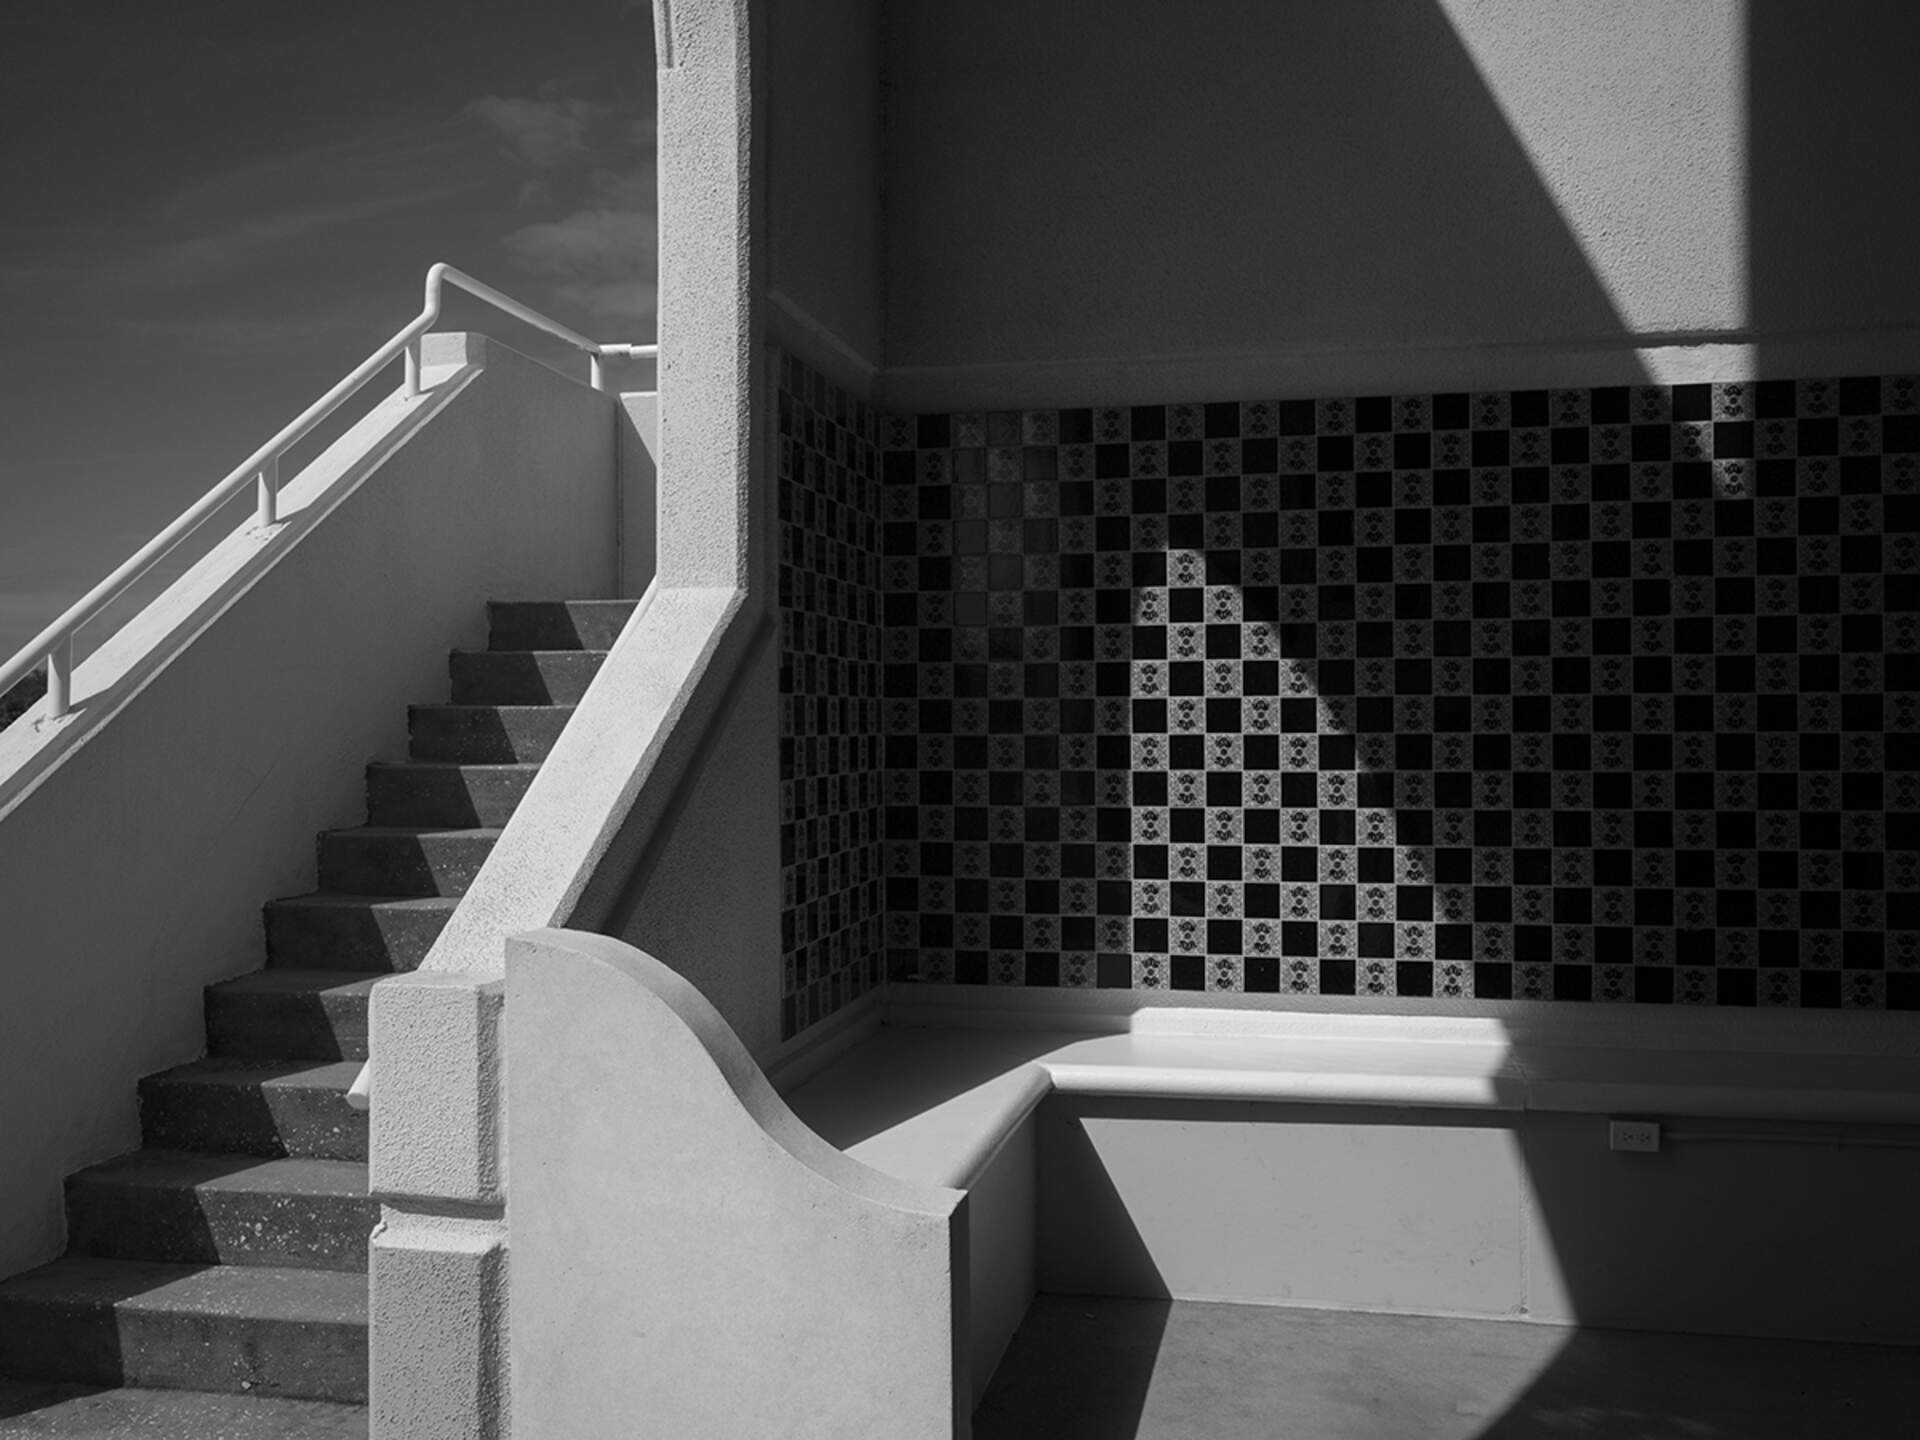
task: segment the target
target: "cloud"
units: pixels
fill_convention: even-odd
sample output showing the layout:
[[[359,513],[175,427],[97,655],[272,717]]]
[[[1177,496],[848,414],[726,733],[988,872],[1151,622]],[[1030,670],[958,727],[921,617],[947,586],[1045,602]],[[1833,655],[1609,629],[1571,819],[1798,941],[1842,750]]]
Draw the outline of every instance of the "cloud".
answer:
[[[0,292],[25,295],[52,287],[115,305],[161,292],[228,280],[239,269],[264,262],[287,263],[325,252],[346,231],[430,209],[472,185],[472,180],[448,179],[448,159],[456,153],[457,138],[445,135],[405,135],[386,125],[198,177],[105,223],[76,226],[33,239],[20,261],[0,264]]]
[[[590,202],[557,219],[526,225],[504,237],[502,245],[524,270],[554,282],[552,293],[557,300],[599,320],[645,325],[655,314],[657,247],[657,213],[651,166],[642,178],[600,173],[593,177]]]
[[[250,216],[223,227],[152,246],[145,252],[122,262],[110,278],[124,288],[144,288],[150,285],[184,285],[220,276],[256,258],[282,255],[328,231],[361,224],[407,210],[432,205],[454,193],[456,186],[417,187],[402,193],[293,208]]]
[[[534,168],[552,168],[585,151],[587,131],[603,108],[580,98],[537,99],[489,95],[465,105],[462,113],[481,122],[497,136],[510,154]]]
[[[124,318],[119,324],[124,334],[139,343],[186,344],[211,352],[252,357],[339,337],[368,338],[398,327],[397,311],[380,296],[356,305],[288,315],[232,315],[201,312],[161,319]]]
[[[531,224],[507,236],[503,242],[510,253],[530,268],[549,275],[583,277],[629,268],[643,247],[651,247],[654,239],[651,214],[639,209],[589,208],[578,210],[558,220]]]

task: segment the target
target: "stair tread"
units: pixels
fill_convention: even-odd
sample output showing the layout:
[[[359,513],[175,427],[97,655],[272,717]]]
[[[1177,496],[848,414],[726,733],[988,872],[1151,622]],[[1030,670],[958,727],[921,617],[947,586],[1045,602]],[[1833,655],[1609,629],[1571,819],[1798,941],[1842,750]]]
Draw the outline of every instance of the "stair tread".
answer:
[[[481,775],[531,775],[539,770],[540,762],[472,762],[409,759],[405,760],[377,760],[369,763],[370,770],[428,773],[453,775],[477,772]],[[541,709],[558,707],[523,707]]]
[[[299,895],[277,898],[266,903],[272,906],[355,909],[364,908],[402,910],[452,910],[459,902],[459,897],[445,896],[398,896],[327,891],[316,891]]]
[[[603,661],[611,650],[597,648],[544,646],[540,647],[489,648],[457,648],[448,653],[453,657],[530,657],[553,658],[562,662],[590,658]]]
[[[488,604],[489,647],[504,653],[532,647],[561,649],[598,649],[615,642],[639,604],[634,598],[566,601],[493,601]]]
[[[576,707],[572,704],[537,704],[533,703],[509,704],[430,702],[413,705],[409,707],[412,712],[434,711],[443,712],[450,711],[479,713],[511,712],[533,716],[545,715],[555,712],[570,712]]]
[[[365,1275],[352,1272],[272,1266],[209,1265],[67,1256],[0,1283],[0,1303],[38,1304],[69,1309],[109,1306],[119,1312],[171,1313],[299,1323],[366,1325],[369,1287]]]
[[[566,728],[576,707],[570,704],[472,704],[450,703],[411,706],[408,719],[408,755],[414,759],[471,762],[537,762],[548,754]]]
[[[146,1148],[88,1167],[70,1177],[70,1182],[170,1190],[187,1188],[240,1194],[309,1195],[363,1199],[368,1195],[368,1165],[363,1161],[299,1158],[268,1158]]]
[[[285,968],[256,970],[212,985],[207,989],[227,994],[268,995],[293,995],[330,993],[343,996],[366,994],[383,975],[364,971]]]
[[[8,1434],[52,1440],[367,1440],[370,1414],[365,1406],[326,1401],[199,1391],[100,1386],[86,1383],[0,1380],[0,1417],[6,1417]]]
[[[363,825],[339,828],[321,832],[324,836],[376,839],[409,839],[450,838],[497,840],[503,827],[469,826],[420,826]]]
[[[423,961],[459,903],[458,896],[434,894],[371,894],[340,890],[318,890],[268,901],[263,912],[269,969],[309,972],[327,970],[379,975],[411,969]]]
[[[350,1088],[361,1068],[361,1061],[262,1060],[254,1058],[208,1057],[146,1076],[142,1083],[198,1084],[229,1086],[259,1086],[263,1088],[291,1088],[345,1091]]]

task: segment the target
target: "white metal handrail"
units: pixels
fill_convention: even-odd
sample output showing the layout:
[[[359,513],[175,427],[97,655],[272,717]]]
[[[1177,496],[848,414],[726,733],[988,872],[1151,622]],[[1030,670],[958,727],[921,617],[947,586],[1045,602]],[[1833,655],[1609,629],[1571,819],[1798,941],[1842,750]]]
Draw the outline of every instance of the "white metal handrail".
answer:
[[[34,638],[0,668],[0,696],[43,662],[47,665],[48,718],[63,718],[72,706],[73,642],[76,632],[119,597],[251,482],[256,486],[258,524],[266,526],[277,523],[281,457],[398,356],[404,355],[404,397],[409,400],[420,396],[420,338],[439,317],[443,284],[451,283],[508,314],[585,352],[590,358],[590,382],[597,391],[605,389],[604,358],[657,356],[658,344],[601,343],[593,341],[445,263],[435,263],[426,274],[423,309],[417,317]]]

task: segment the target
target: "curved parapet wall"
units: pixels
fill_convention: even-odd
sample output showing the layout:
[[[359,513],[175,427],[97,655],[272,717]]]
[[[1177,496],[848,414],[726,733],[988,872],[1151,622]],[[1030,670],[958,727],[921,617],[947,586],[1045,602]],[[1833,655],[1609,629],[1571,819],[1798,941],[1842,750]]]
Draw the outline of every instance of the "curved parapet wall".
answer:
[[[655,1435],[683,1440],[775,1434],[908,1440],[965,1433],[966,1254],[965,1197],[958,1191],[904,1181],[856,1162],[809,1131],[777,1096],[730,1027],[694,986],[645,954],[609,938],[548,928],[508,941],[508,1153],[513,1182],[511,1361],[516,1431],[538,1436]]]

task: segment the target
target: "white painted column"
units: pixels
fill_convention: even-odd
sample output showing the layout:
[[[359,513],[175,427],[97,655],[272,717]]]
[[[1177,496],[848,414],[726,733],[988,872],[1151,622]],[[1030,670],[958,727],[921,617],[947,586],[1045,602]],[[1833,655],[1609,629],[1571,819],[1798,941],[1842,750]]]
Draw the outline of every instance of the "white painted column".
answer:
[[[504,1149],[503,968],[506,934],[529,923],[481,924],[468,902],[420,971],[376,986],[372,1007],[372,1190],[383,1206],[371,1253],[373,1440],[491,1440],[548,1434],[542,1415],[513,1416],[507,1309],[510,1246]],[[658,586],[733,602],[745,589],[750,610],[771,598],[771,468],[764,461],[768,421],[758,325],[761,144],[754,131],[758,84],[752,62],[763,0],[655,0],[658,59],[660,242]],[[533,923],[570,924],[578,893],[553,897],[554,913]]]

